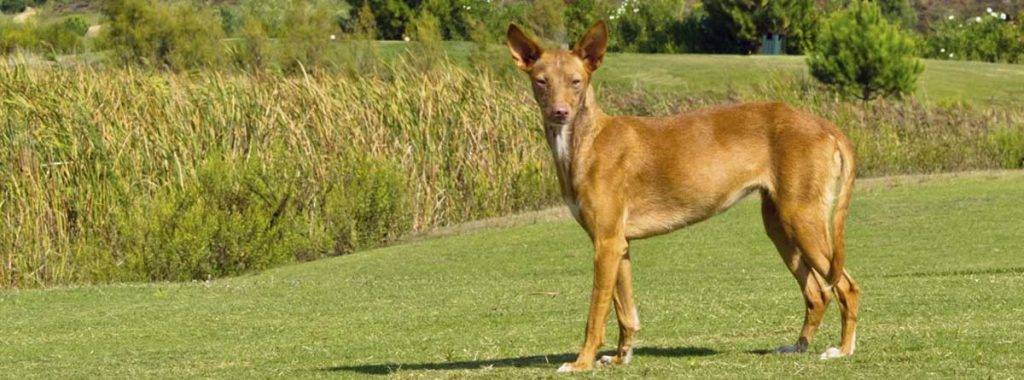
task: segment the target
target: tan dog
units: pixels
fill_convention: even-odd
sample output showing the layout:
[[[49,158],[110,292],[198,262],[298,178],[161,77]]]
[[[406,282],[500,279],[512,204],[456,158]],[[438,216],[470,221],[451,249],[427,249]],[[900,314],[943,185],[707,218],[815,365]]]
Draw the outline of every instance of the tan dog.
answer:
[[[833,291],[838,296],[842,317],[841,347],[827,349],[822,359],[853,354],[860,289],[844,269],[844,226],[855,176],[854,152],[848,139],[830,122],[779,103],[755,103],[712,108],[670,117],[608,116],[597,106],[590,77],[601,66],[609,34],[603,21],[596,23],[571,50],[544,50],[513,24],[508,29],[508,46],[518,67],[529,74],[535,97],[543,116],[547,141],[552,151],[563,197],[578,222],[591,237],[595,250],[593,289],[583,346],[575,362],[564,364],[558,371],[591,370],[603,338],[606,319],[613,302],[620,327],[617,355],[602,357],[601,363],[622,364],[630,362],[635,332],[639,331],[639,320],[633,300],[629,241],[663,234],[718,214],[752,192],[760,192],[765,229],[801,288],[807,305],[803,328],[795,345],[780,347],[776,352],[804,352],[819,325]]]

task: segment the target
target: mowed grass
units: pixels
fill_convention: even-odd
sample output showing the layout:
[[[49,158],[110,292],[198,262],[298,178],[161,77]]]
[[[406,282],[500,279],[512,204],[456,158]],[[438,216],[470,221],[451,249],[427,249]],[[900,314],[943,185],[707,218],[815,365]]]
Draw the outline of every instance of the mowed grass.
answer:
[[[687,93],[738,91],[742,92],[780,76],[809,75],[804,56],[673,55],[642,54],[612,54],[605,61],[605,71],[595,76],[607,84],[618,86],[634,86],[657,90]],[[964,102],[982,105],[1001,105],[1020,104],[1024,94],[1024,65],[987,63],[983,62],[930,60],[924,60],[925,70],[919,80],[916,95],[926,102]]]
[[[595,79],[598,84],[615,88],[635,88],[645,90],[676,93],[680,96],[724,95],[731,92],[746,93],[756,90],[757,86],[782,77],[809,76],[805,56],[793,56],[674,54],[651,54],[609,53]],[[1024,104],[1024,65],[965,61],[950,61],[925,59],[925,69],[918,82],[916,96],[923,101],[933,103],[963,102],[978,105],[1008,106]],[[445,48],[454,59],[463,60],[477,47],[468,42],[445,42]],[[395,55],[407,45],[400,42],[382,42],[381,51],[387,55]],[[504,57],[512,64],[503,46],[492,46],[496,57]]]
[[[304,377],[376,375],[407,377],[551,377],[560,362],[571,360],[582,336],[591,277],[591,252],[585,234],[569,220],[560,218],[516,227],[467,232],[211,282],[111,285],[0,292],[0,363],[4,376],[138,377],[287,375]],[[796,285],[761,230],[757,201],[746,201],[719,217],[676,233],[635,243],[632,250],[642,329],[634,362],[626,367],[597,370],[587,376],[720,377],[924,377],[929,376],[1008,377],[1024,370],[1020,347],[1024,334],[1024,262],[1021,251],[1024,238],[1024,172],[994,172],[968,175],[869,180],[856,193],[849,233],[849,269],[863,287],[858,350],[854,357],[821,362],[816,355],[837,342],[839,325],[834,305],[809,353],[790,356],[765,355],[760,352],[794,341],[803,317],[803,304]],[[605,350],[613,347],[616,329],[611,321]]]

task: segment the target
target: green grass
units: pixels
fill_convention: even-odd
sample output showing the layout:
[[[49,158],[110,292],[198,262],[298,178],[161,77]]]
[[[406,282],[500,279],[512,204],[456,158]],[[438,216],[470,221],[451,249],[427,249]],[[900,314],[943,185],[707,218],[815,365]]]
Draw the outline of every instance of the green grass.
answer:
[[[607,86],[631,88],[677,93],[681,96],[700,96],[708,93],[749,92],[756,86],[783,75],[793,76],[808,75],[804,56],[758,56],[682,54],[681,55],[612,53],[606,57],[603,68],[594,76],[598,82]],[[963,61],[928,60],[924,60],[925,70],[918,82],[917,96],[927,102],[961,102],[996,106],[1024,104],[1024,65]],[[446,50],[456,59],[464,59],[474,47],[468,42],[446,42]],[[384,53],[395,54],[403,47],[404,43],[386,42],[381,45]],[[494,46],[495,51],[504,52],[504,47]]]
[[[605,71],[597,76],[608,84],[620,86],[631,85],[652,89],[684,93],[701,92],[722,92],[730,90],[745,91],[756,85],[770,80],[780,74],[791,75],[808,75],[804,57],[794,56],[673,55],[625,54],[612,54],[605,61]],[[917,95],[925,101],[940,102],[969,102],[994,105],[1019,104],[1024,97],[1024,65],[960,61],[925,60],[925,71],[919,80]]]
[[[0,292],[0,361],[5,377],[61,374],[68,377],[291,376],[347,376],[391,373],[411,377],[529,377],[553,375],[559,362],[570,360],[582,337],[591,271],[589,244],[582,230],[566,219],[466,233],[271,270],[259,274],[208,282],[111,285]],[[1024,369],[1019,346],[1024,328],[1024,267],[1020,247],[1024,234],[1024,172],[1008,172],[874,181],[858,187],[850,224],[848,266],[864,289],[857,356],[823,363],[815,355],[837,341],[838,317],[833,306],[810,354],[791,356],[760,355],[756,352],[793,342],[802,319],[802,299],[762,231],[755,201],[744,202],[718,218],[669,235],[638,242],[633,247],[637,299],[643,328],[633,365],[594,372],[599,377],[641,376],[646,377],[1011,377]]]

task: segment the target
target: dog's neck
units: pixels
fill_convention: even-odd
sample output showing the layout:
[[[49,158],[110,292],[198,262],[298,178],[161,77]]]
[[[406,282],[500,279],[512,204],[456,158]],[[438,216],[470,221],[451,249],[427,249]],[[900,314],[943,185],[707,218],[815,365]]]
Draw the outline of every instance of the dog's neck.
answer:
[[[593,139],[602,126],[601,119],[606,116],[597,104],[595,98],[593,88],[588,86],[572,120],[565,124],[553,124],[545,122],[545,133],[547,141],[552,153],[563,196],[567,201],[574,201],[575,197],[574,175],[577,171],[581,155],[588,151]]]

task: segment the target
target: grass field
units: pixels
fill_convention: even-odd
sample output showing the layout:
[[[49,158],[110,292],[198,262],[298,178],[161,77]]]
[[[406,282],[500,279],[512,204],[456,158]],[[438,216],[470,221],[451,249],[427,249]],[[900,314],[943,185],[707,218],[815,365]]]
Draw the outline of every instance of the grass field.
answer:
[[[682,54],[646,54],[612,53],[607,56],[601,70],[594,76],[599,83],[609,86],[672,92],[684,96],[727,93],[731,91],[744,92],[751,91],[753,87],[782,76],[809,75],[803,56],[761,56]],[[1024,65],[962,61],[924,60],[925,70],[918,83],[917,97],[928,102],[965,102],[980,105],[1020,105],[1024,96]],[[464,59],[475,47],[469,42],[446,42],[445,49],[456,59]],[[405,44],[398,42],[383,42],[380,49],[386,54],[396,54]],[[496,57],[503,57],[511,62],[502,46],[495,46]]]
[[[4,376],[139,377],[282,375],[307,377],[391,374],[403,377],[552,377],[559,363],[571,359],[582,335],[591,271],[589,245],[583,232],[568,219],[546,217],[517,227],[485,228],[316,262],[279,268],[253,275],[208,282],[112,285],[0,292],[0,367]],[[1021,245],[1024,240],[1024,172],[987,173],[869,180],[861,184],[855,198],[850,226],[848,267],[864,289],[857,356],[820,362],[816,354],[837,341],[838,317],[833,306],[810,354],[792,356],[765,355],[758,353],[792,341],[802,320],[802,299],[761,229],[755,201],[747,201],[715,219],[669,235],[636,243],[632,249],[642,332],[633,365],[595,371],[596,377],[824,377],[1013,377],[1024,369],[1019,343],[1024,339],[1024,268]]]

